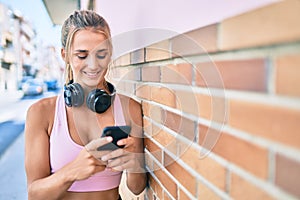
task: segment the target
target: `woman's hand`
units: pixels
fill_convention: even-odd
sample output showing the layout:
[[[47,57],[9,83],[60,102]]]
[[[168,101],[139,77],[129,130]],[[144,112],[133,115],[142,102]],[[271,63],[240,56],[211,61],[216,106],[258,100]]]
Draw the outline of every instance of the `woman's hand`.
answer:
[[[136,145],[135,138],[129,136],[129,137],[125,139],[119,140],[117,144],[120,145],[125,145],[125,147],[124,148],[120,148],[109,153],[101,157],[102,162],[107,162],[107,168],[108,168],[115,171],[122,171],[126,169],[128,172],[139,173],[144,172],[144,168],[143,161],[144,157],[143,153],[136,153]]]
[[[108,151],[97,151],[97,148],[106,144],[112,141],[112,137],[107,137],[103,138],[100,138],[93,140],[84,147],[74,161],[68,164],[68,171],[74,176],[74,180],[81,180],[89,178],[91,176],[96,173],[103,171],[106,167],[107,162],[105,162],[99,159],[102,156],[108,153]]]

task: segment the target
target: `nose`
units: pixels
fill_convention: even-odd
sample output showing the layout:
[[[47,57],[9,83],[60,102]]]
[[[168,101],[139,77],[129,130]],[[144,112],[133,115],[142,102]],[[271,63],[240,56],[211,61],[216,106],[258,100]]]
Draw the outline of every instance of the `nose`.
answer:
[[[97,60],[95,55],[91,54],[87,57],[86,62],[86,64],[88,68],[92,69],[96,69],[97,68],[99,64]]]

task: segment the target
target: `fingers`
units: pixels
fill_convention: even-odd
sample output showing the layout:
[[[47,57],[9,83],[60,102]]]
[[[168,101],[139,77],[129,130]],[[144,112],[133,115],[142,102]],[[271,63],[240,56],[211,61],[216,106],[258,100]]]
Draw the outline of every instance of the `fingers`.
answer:
[[[133,144],[134,143],[133,138],[129,136],[128,138],[122,139],[117,142],[118,145],[120,146],[125,145],[125,147],[127,147]]]
[[[96,165],[100,165],[98,166],[102,165],[106,165],[105,166],[109,163],[107,161],[103,161],[99,158],[101,157],[97,158],[95,158],[96,160]]]
[[[135,148],[134,142],[135,142],[134,138],[130,137],[120,140],[119,140],[117,144],[121,146],[121,145],[125,145],[125,148],[120,148],[116,150],[111,151],[109,150],[104,150],[98,151],[99,147],[104,145],[107,144],[112,141],[112,137],[108,137],[104,138],[99,138],[92,141],[88,144],[86,146],[87,151],[102,164],[105,165],[109,169],[116,171],[130,170],[131,171],[142,171],[143,166],[140,161],[140,153],[133,153]],[[143,155],[142,152],[141,155]]]
[[[113,140],[112,137],[102,137],[104,138],[100,138],[92,140],[92,141],[85,146],[85,147],[87,150],[88,151],[93,151],[97,150],[97,148],[106,144],[107,144]]]
[[[128,154],[131,153],[134,148],[134,141],[132,137],[127,137],[129,138],[119,140],[117,143],[119,146],[124,145],[125,145],[125,148],[120,148],[110,152],[107,152],[107,154],[101,157],[101,160],[106,161],[111,159],[115,159],[117,158]]]
[[[145,169],[141,162],[138,158],[133,156],[127,155],[128,156],[124,156],[117,159],[111,160],[109,160],[106,166],[109,169],[115,171],[122,171],[126,169],[128,172],[135,173],[140,173],[145,172]]]
[[[107,162],[106,161],[102,161],[101,158],[102,156],[107,154],[111,152],[109,151],[101,151],[96,150],[88,152],[94,157],[99,160],[103,162]]]
[[[130,168],[131,164],[130,165],[130,160],[127,160],[123,162],[119,161],[121,160],[119,158],[117,162],[117,160],[113,160],[109,162],[108,161],[107,168],[114,171],[122,171],[126,169]]]
[[[145,156],[141,153],[135,153],[129,152],[123,149],[119,149],[117,150],[112,152],[101,157],[101,160],[105,162],[107,162],[107,168],[116,171],[122,171],[126,169],[127,170],[131,172],[144,172],[143,157]]]
[[[125,150],[120,148],[121,149],[118,149],[107,154],[101,157],[102,162],[103,161],[107,161],[118,157],[123,156],[129,153],[129,152]]]

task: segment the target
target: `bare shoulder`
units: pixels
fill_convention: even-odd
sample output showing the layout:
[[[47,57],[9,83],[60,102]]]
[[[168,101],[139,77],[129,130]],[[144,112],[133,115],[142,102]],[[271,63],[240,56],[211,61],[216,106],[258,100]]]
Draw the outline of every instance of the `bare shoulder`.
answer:
[[[123,107],[129,108],[130,110],[133,109],[133,110],[137,109],[141,109],[141,104],[136,100],[128,96],[120,94],[117,95],[119,96]]]
[[[55,108],[55,107],[57,96],[53,96],[55,97],[42,98],[44,99],[39,100],[31,105],[28,110],[29,113],[36,114],[45,114],[54,110]]]
[[[131,124],[134,120],[134,123],[138,123],[135,121],[140,121],[142,117],[142,108],[140,103],[136,100],[128,96],[120,94],[117,95],[120,97],[121,105],[122,103],[123,112],[127,120],[131,119]]]
[[[142,126],[143,120],[141,104],[139,102],[132,98],[124,95],[119,95],[122,105],[124,115],[126,119],[126,122],[136,129],[134,134],[138,135],[142,134],[140,130]]]
[[[52,128],[52,126],[54,119],[55,109],[57,96],[53,96],[55,97],[50,97],[39,100],[30,106],[27,112],[26,122],[26,126],[29,127],[33,127],[31,126],[42,128],[46,131],[48,132],[49,128]]]

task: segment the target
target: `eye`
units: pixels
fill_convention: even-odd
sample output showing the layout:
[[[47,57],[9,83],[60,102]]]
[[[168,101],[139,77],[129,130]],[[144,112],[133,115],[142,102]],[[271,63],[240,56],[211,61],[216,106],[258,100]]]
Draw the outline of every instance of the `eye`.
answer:
[[[99,51],[101,52],[97,52],[96,57],[99,59],[105,59],[108,53],[105,51]]]
[[[75,55],[80,59],[82,60],[87,58],[87,54],[81,54],[83,53]]]

